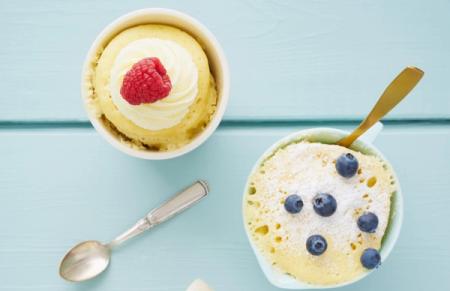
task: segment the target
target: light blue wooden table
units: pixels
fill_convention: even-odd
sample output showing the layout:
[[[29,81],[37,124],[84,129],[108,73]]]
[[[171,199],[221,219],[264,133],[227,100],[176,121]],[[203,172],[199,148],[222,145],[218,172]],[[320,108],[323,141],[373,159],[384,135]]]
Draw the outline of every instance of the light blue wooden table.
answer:
[[[415,65],[427,72],[422,84],[386,119],[386,125],[376,144],[393,163],[402,185],[405,201],[405,220],[400,239],[390,258],[373,275],[343,290],[450,290],[450,86],[450,1],[424,1],[188,1],[15,1],[0,0],[1,43],[0,48],[0,272],[0,290],[67,291],[105,290],[110,291],[161,291],[184,290],[193,279],[201,277],[217,290],[236,291],[258,291],[275,290],[262,275],[245,237],[240,210],[241,194],[249,170],[262,151],[279,138],[296,130],[316,126],[328,126],[351,129],[368,110],[389,81],[406,65]],[[80,70],[85,53],[98,32],[113,19],[134,9],[160,6],[179,9],[196,17],[211,29],[222,43],[230,62],[232,77],[232,95],[224,121],[210,140],[196,151],[175,160],[153,162],[134,159],[119,153],[98,136],[87,121],[79,96]],[[63,253],[76,242],[87,239],[109,240],[167,197],[197,178],[207,179],[211,186],[211,195],[194,208],[130,243],[115,254],[111,268],[100,278],[84,284],[70,284],[58,278],[57,267]]]

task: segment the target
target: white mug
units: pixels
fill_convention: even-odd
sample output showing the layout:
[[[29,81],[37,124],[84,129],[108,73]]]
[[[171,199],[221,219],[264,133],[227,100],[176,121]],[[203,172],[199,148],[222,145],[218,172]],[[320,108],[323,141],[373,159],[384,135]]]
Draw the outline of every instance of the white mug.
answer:
[[[82,71],[82,82],[81,86],[82,98],[89,118],[96,131],[113,146],[119,150],[129,155],[140,158],[152,160],[157,160],[168,159],[183,155],[193,150],[199,146],[209,138],[218,126],[224,114],[229,99],[230,77],[228,65],[225,55],[219,43],[212,33],[203,25],[192,17],[178,11],[160,8],[148,8],[134,11],[123,16],[110,23],[97,37],[90,49],[86,57]],[[122,142],[112,133],[108,129],[95,113],[92,111],[87,102],[90,95],[90,91],[91,66],[99,51],[106,46],[111,39],[120,32],[131,27],[142,24],[152,24],[150,23],[164,24],[177,27],[188,33],[198,40],[202,46],[208,58],[211,71],[215,78],[218,92],[218,101],[215,112],[210,122],[204,130],[188,144],[176,150],[165,152],[155,152],[141,149],[133,148]]]
[[[263,255],[259,249],[254,243],[247,227],[244,221],[244,227],[246,231],[247,237],[263,272],[270,283],[279,288],[296,290],[311,289],[323,289],[339,287],[351,284],[363,278],[374,270],[369,270],[362,275],[355,278],[351,281],[339,284],[322,286],[323,285],[313,285],[298,281],[294,278],[283,273],[279,270],[273,267],[269,261]],[[312,141],[334,143],[350,133],[332,128],[311,128],[313,129],[302,130],[289,135],[276,142],[261,156],[255,164],[250,174],[245,187],[243,197],[243,211],[246,204],[245,196],[250,186],[250,177],[258,168],[262,162],[281,146],[289,143],[300,138],[314,137]],[[382,262],[387,259],[393,248],[399,236],[403,219],[403,200],[400,185],[394,171],[393,173],[397,186],[392,205],[392,210],[387,231],[380,252]],[[378,122],[368,131],[355,142],[352,147],[363,148],[373,153],[379,157],[390,166],[389,162],[385,158],[381,153],[372,143],[382,129],[382,124]]]

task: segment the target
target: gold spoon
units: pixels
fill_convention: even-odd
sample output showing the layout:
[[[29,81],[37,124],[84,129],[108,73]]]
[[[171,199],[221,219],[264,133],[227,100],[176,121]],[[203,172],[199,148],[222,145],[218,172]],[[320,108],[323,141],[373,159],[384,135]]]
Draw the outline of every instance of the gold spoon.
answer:
[[[407,67],[393,80],[385,90],[371,111],[367,116],[353,132],[338,142],[337,144],[345,147],[348,147],[360,136],[376,123],[396,106],[400,101],[404,99],[408,94],[417,84],[425,73],[421,69],[414,67]]]

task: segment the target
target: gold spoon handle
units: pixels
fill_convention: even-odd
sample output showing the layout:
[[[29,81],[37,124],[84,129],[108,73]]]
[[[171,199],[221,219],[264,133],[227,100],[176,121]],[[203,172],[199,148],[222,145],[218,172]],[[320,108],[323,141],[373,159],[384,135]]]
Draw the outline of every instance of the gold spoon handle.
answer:
[[[418,83],[424,74],[424,72],[418,68],[414,67],[407,67],[393,80],[385,90],[371,111],[356,129],[349,135],[338,142],[338,145],[349,147],[354,141],[395,107]]]

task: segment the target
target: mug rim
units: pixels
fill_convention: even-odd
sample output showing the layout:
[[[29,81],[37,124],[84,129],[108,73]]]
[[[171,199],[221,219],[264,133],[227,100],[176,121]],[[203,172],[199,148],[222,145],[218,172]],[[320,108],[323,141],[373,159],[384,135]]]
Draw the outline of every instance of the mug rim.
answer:
[[[221,45],[212,32],[196,19],[193,17],[177,10],[164,8],[145,8],[132,11],[121,16],[115,19],[103,28],[91,45],[85,57],[81,73],[81,96],[84,108],[93,127],[107,142],[120,151],[134,157],[150,160],[160,160],[171,159],[189,153],[204,143],[213,133],[217,128],[223,118],[229,100],[230,82],[230,75],[227,59]],[[149,24],[153,22],[149,21],[141,21],[132,25],[126,23],[141,17],[150,17],[154,16],[167,16],[167,21],[166,25],[172,25],[184,30],[202,43],[206,47],[205,52],[208,58],[210,68],[214,65],[220,76],[221,86],[215,111],[210,121],[205,129],[193,139],[183,146],[174,150],[163,152],[155,152],[133,148],[129,145],[122,142],[119,138],[109,131],[100,119],[89,106],[89,102],[90,91],[86,77],[91,75],[91,62],[101,47],[113,37],[116,30],[122,31],[130,27],[141,24]],[[196,30],[200,33],[194,34],[188,28],[184,28],[179,25],[174,24],[174,19],[180,20],[183,24],[192,26],[192,30]],[[207,51],[215,53],[215,63],[211,64],[211,57]],[[161,23],[156,21],[153,23]]]
[[[254,164],[246,180],[242,200],[242,220],[246,235],[252,249],[260,267],[267,280],[276,287],[283,289],[301,290],[308,289],[325,289],[341,287],[352,284],[362,279],[372,273],[374,269],[368,271],[349,281],[337,284],[329,285],[320,285],[304,283],[283,273],[272,266],[254,243],[247,226],[244,216],[247,189],[250,187],[250,178],[260,165],[266,159],[277,149],[311,133],[316,133],[325,132],[338,134],[344,136],[350,132],[334,128],[324,127],[315,127],[294,132],[283,137],[276,141],[263,152]],[[394,201],[395,208],[391,210],[389,223],[388,222],[389,233],[380,250],[381,259],[381,263],[387,260],[398,240],[403,222],[403,199],[401,187],[397,176],[391,164],[372,142],[366,141],[362,137],[354,142],[372,151],[386,163],[391,168],[393,177],[397,184]]]

